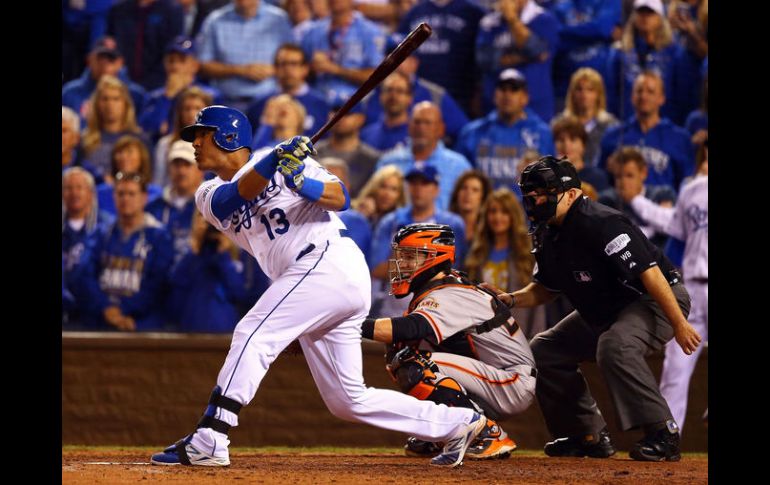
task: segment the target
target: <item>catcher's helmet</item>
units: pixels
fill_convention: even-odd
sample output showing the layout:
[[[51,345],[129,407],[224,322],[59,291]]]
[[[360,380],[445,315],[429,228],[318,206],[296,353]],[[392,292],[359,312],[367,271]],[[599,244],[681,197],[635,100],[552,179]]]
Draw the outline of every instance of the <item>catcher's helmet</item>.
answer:
[[[193,142],[195,138],[195,130],[200,127],[215,130],[213,140],[217,146],[226,151],[235,151],[242,148],[250,149],[252,134],[252,130],[248,118],[241,112],[233,108],[220,105],[212,105],[204,108],[198,113],[194,124],[184,127],[181,132],[181,138],[186,141]]]
[[[455,257],[455,236],[450,226],[441,224],[423,223],[409,225],[399,230],[395,236],[392,244],[393,258],[389,260],[389,277],[391,285],[390,293],[398,298],[405,296],[441,271],[449,271]]]
[[[572,188],[580,188],[581,184],[575,168],[566,158],[558,159],[550,155],[542,157],[526,167],[520,176],[519,185],[523,196],[524,208],[529,218],[536,223],[547,222],[555,213],[558,202],[557,195],[563,193]],[[535,198],[542,195],[547,195],[547,201],[538,205]]]

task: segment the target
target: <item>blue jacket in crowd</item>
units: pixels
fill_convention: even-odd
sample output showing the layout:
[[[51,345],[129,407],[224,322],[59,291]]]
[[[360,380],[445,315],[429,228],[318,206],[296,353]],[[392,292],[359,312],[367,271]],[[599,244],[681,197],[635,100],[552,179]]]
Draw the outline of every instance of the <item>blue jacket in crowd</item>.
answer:
[[[199,254],[190,251],[186,253],[172,271],[170,277],[171,289],[167,307],[170,319],[177,324],[180,331],[191,332],[230,333],[240,319],[237,304],[247,296],[242,264],[237,260],[233,260],[229,251],[219,252],[214,244],[204,244]]]
[[[607,158],[621,146],[634,146],[640,150],[648,164],[648,176],[644,183],[651,185],[667,185],[678,189],[683,179],[694,173],[694,149],[687,131],[664,118],[647,133],[643,133],[639,124],[635,117],[631,117],[625,123],[609,129],[602,140],[601,147],[601,154],[598,167],[606,171]]]
[[[499,121],[497,111],[493,112],[468,124],[462,131],[455,147],[457,151],[465,155],[474,165],[491,179],[495,188],[505,187],[510,189],[516,184],[518,175],[517,168],[523,154],[529,147],[537,150],[541,156],[555,153],[553,139],[550,128],[536,115],[527,112],[527,117],[519,120],[511,125],[507,125]]]
[[[79,286],[79,294],[83,295],[91,325],[100,329],[113,329],[103,320],[103,311],[110,306],[119,306],[123,314],[134,318],[137,331],[160,330],[164,327],[163,301],[166,295],[166,284],[173,257],[173,245],[170,233],[149,214],[145,214],[145,223],[143,227],[124,237],[116,222],[93,239],[93,243],[86,250],[88,254],[82,281]]]

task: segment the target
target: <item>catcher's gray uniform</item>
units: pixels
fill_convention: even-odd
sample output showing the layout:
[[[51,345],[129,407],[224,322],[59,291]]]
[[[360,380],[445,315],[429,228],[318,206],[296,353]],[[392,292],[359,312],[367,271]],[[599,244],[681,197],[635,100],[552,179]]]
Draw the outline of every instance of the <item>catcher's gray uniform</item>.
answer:
[[[520,413],[528,407],[534,399],[536,376],[534,359],[527,340],[512,317],[502,325],[487,332],[477,334],[477,327],[495,316],[492,295],[465,281],[453,278],[457,283],[446,284],[447,278],[444,283],[429,289],[412,300],[408,312],[418,314],[426,318],[435,333],[422,342],[421,348],[433,351],[431,359],[437,364],[441,375],[437,374],[437,381],[444,375],[453,378],[470,393],[483,399],[502,417]]]

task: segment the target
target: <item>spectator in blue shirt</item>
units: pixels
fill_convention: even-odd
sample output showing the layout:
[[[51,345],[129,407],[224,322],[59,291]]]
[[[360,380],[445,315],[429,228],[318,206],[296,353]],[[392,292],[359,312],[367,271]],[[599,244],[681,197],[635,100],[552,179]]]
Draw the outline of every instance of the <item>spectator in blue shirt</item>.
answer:
[[[192,39],[185,36],[180,36],[172,40],[166,48],[163,63],[165,71],[165,84],[149,93],[145,110],[139,118],[139,122],[144,132],[151,136],[154,140],[171,132],[173,121],[173,107],[178,100],[178,95],[189,87],[196,86],[210,94],[215,104],[221,104],[221,94],[217,89],[201,84],[196,80],[200,65],[195,56],[195,51]]]
[[[306,114],[303,127],[303,133],[309,136],[318,131],[326,121],[330,107],[323,94],[308,85],[307,80],[310,73],[310,68],[304,52],[297,44],[284,44],[277,50],[274,61],[274,67],[276,86],[264,95],[259,97],[250,105],[245,113],[249,119],[251,125],[255,132],[259,129],[262,115],[268,99],[279,94],[288,94],[298,101],[305,108]]]
[[[83,323],[81,319],[86,306],[82,298],[77,297],[76,287],[84,266],[83,261],[87,256],[86,248],[97,233],[113,222],[113,217],[98,209],[94,179],[89,172],[80,167],[72,167],[65,170],[62,174],[62,271],[63,286],[68,290],[69,306],[66,312],[66,323],[68,328],[77,328]]]
[[[230,239],[207,222],[196,209],[191,221],[192,229],[189,236],[189,249],[169,273],[169,297],[166,303],[167,319],[184,332],[194,332],[217,333],[232,332],[240,317],[237,305],[247,297],[243,264],[239,260],[239,250]]]
[[[211,85],[219,89],[223,96],[225,104],[245,112],[248,106],[255,97],[263,95],[275,85],[268,79],[274,74],[273,60],[278,47],[292,40],[291,27],[287,14],[281,9],[265,3],[261,0],[233,0],[232,4],[213,11],[204,22],[196,40],[202,75],[210,79]]]
[[[173,258],[173,249],[171,236],[158,221],[144,211],[147,200],[146,184],[140,174],[120,173],[116,178],[115,203],[117,210],[117,221],[98,238],[89,252],[90,257],[83,275],[81,291],[87,303],[92,325],[100,330],[113,329],[128,331],[162,330],[164,326],[163,310],[162,305],[167,277]]]
[[[479,23],[485,12],[475,4],[467,0],[427,0],[416,4],[402,17],[397,31],[404,36],[416,28],[420,23],[425,22],[432,26],[432,35],[415,51],[419,61],[418,76],[444,87],[465,111],[466,115],[471,113],[471,104],[478,78],[474,45],[479,29]]]
[[[118,49],[115,40],[111,37],[106,36],[99,39],[94,45],[87,57],[87,67],[82,73],[80,77],[67,82],[62,88],[62,105],[69,107],[78,113],[83,122],[87,119],[92,109],[90,98],[95,90],[98,82],[105,76],[113,76],[118,78],[127,86],[137,114],[141,114],[144,108],[147,94],[144,88],[130,79],[124,65],[124,58]]]
[[[301,45],[311,63],[312,69],[316,76],[316,87],[323,92],[329,104],[334,104],[337,99],[347,99],[372,74],[383,58],[384,42],[384,34],[381,28],[354,10],[353,0],[329,0],[330,17],[316,21],[305,33]]]
[[[663,107],[662,114],[678,123],[683,123],[687,112],[682,113],[676,94],[682,89],[691,89],[699,83],[699,79],[682,79],[678,74],[677,65],[684,53],[684,49],[674,41],[669,23],[664,14],[662,0],[634,0],[634,10],[624,28],[619,48],[613,47],[609,55],[606,81],[609,110],[621,120],[626,119],[632,113],[631,94],[634,81],[640,72],[647,70],[657,70],[663,79],[665,91],[671,97]]]
[[[602,141],[602,154],[600,158],[599,168],[607,170],[612,176],[617,168],[608,160],[613,152],[622,146],[636,146],[642,153],[649,169],[645,183],[652,185],[668,185],[678,190],[683,179],[694,172],[694,148],[686,131],[661,115],[660,110],[666,99],[663,82],[659,74],[653,71],[646,71],[638,76],[633,87],[632,99],[635,115],[620,125],[608,130]]]
[[[114,2],[108,14],[107,32],[114,37],[120,49],[126,57],[126,64],[131,78],[149,91],[161,86],[165,77],[162,61],[165,49],[170,41],[183,33],[183,9],[175,0],[126,0],[121,2]]]
[[[410,138],[406,146],[394,150],[384,155],[377,163],[377,169],[393,163],[404,173],[408,173],[413,167],[433,166],[440,176],[439,189],[439,195],[435,205],[443,211],[448,208],[452,190],[455,182],[463,172],[472,168],[470,162],[461,154],[446,148],[441,140],[444,135],[444,126],[439,108],[433,103],[426,101],[414,106],[408,128]]]
[[[528,92],[528,83],[522,73],[511,67],[500,73],[495,91],[495,100],[496,110],[484,117],[469,123],[462,131],[455,148],[471,160],[477,168],[491,179],[495,188],[515,186],[518,178],[517,168],[525,151],[532,148],[543,154],[552,154],[554,150],[551,130],[536,114],[525,111],[529,101]]]
[[[494,92],[499,73],[509,68],[515,68],[521,72],[528,81],[529,88],[530,107],[542,120],[549,122],[554,113],[555,108],[552,78],[552,65],[558,42],[558,22],[552,14],[541,7],[533,0],[500,0],[500,11],[488,14],[481,21],[476,42],[476,57],[483,74],[482,113],[488,113],[493,107]]]
[[[360,133],[362,141],[382,152],[405,145],[408,135],[409,108],[413,100],[411,83],[408,77],[397,70],[382,82],[378,101],[382,109],[382,114],[378,120],[365,126]]]

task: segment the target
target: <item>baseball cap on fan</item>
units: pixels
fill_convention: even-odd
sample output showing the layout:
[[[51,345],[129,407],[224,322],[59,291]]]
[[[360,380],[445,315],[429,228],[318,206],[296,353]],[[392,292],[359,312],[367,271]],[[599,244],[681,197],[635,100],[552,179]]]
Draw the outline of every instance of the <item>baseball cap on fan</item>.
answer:
[[[179,53],[185,55],[195,55],[195,50],[193,41],[189,36],[180,35],[175,38],[167,45],[165,51],[165,55],[173,52]]]
[[[98,56],[101,55],[106,56],[114,60],[120,58],[122,55],[119,50],[116,42],[114,38],[109,36],[104,36],[97,40],[91,50],[91,53]]]
[[[168,157],[168,161],[171,162],[177,159],[183,160],[191,164],[196,164],[195,153],[192,143],[182,140],[177,140],[170,146]]]
[[[513,68],[509,68],[502,71],[499,75],[496,83],[496,87],[507,86],[511,86],[515,90],[524,89],[522,90],[527,90],[527,84],[526,77],[519,71]]]
[[[425,165],[421,167],[416,166],[407,172],[405,179],[408,181],[419,179],[424,180],[431,183],[439,184],[439,176],[437,170],[434,166],[429,165]]]
[[[634,0],[633,7],[634,11],[644,8],[648,9],[662,16],[664,15],[664,9],[663,5],[662,0]]]

